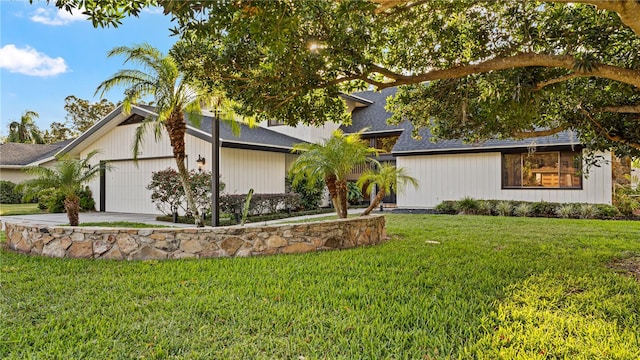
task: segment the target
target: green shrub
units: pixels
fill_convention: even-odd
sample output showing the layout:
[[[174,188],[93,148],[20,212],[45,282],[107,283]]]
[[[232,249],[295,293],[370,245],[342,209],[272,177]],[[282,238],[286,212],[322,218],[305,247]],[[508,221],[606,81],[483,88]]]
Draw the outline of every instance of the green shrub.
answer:
[[[474,199],[470,197],[465,197],[460,200],[457,203],[456,207],[459,214],[467,214],[472,215],[477,213],[479,209],[479,201]]]
[[[360,204],[363,200],[363,195],[361,189],[357,186],[355,182],[347,182],[347,198],[349,203],[353,205],[358,204]]]
[[[577,213],[578,213],[580,218],[583,219],[592,219],[598,216],[598,209],[595,205],[591,204],[580,204],[577,209]]]
[[[512,215],[513,207],[512,203],[509,201],[500,201],[496,204],[495,209],[496,213],[501,216],[510,216]]]
[[[295,210],[299,208],[299,195],[295,193],[286,193],[282,194],[253,194],[249,206],[249,215],[259,215],[275,213],[281,210],[286,211]],[[245,203],[246,194],[232,194],[234,195],[225,194],[220,197],[220,210],[228,214],[241,214]]]
[[[17,204],[21,203],[21,200],[23,196],[22,192],[16,189],[16,184],[10,181],[0,180],[0,203],[5,204]]]
[[[493,207],[492,203],[490,201],[484,200],[479,200],[478,203],[478,207],[477,214],[482,215],[492,215]]]
[[[532,205],[529,203],[521,203],[514,207],[513,212],[515,216],[524,217],[530,216],[532,213]]]
[[[457,203],[456,201],[446,200],[437,205],[436,205],[435,209],[437,213],[442,214],[447,214],[452,215],[457,213]]]
[[[594,206],[596,206],[598,211],[598,216],[599,218],[610,219],[615,218],[621,215],[621,214],[617,207],[613,206],[614,205],[602,204],[598,204]]]
[[[80,191],[78,195],[80,198],[80,204],[81,210],[86,211],[95,211],[95,199],[94,201],[92,192],[89,187],[85,187],[85,189]]]
[[[531,203],[531,215],[541,217],[556,217],[556,208],[558,207],[558,203],[552,203],[543,201]]]
[[[294,185],[292,182],[292,175],[288,174],[286,181],[286,186],[287,192],[292,192],[298,194],[300,200],[299,205],[302,210],[313,210],[318,208],[323,195],[323,192],[325,187],[323,182],[309,183],[305,177],[300,176],[298,182]]]
[[[37,195],[38,201],[38,207],[42,210],[46,210],[50,213],[61,213],[65,212],[64,203],[65,195],[60,191],[52,188],[39,191]],[[77,195],[79,196],[81,210],[86,211],[95,211],[95,202],[91,190],[87,187],[84,189],[79,191]]]
[[[571,218],[575,216],[576,214],[576,210],[573,204],[566,204],[559,206],[556,210],[556,215],[561,218]]]

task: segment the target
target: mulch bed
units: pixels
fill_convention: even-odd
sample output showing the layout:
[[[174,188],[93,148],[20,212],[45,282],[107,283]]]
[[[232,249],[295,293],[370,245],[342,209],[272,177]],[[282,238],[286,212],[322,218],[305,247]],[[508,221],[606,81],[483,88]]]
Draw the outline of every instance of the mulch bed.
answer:
[[[640,283],[640,256],[635,256],[629,258],[613,260],[609,265],[609,267],[620,273],[632,276]]]

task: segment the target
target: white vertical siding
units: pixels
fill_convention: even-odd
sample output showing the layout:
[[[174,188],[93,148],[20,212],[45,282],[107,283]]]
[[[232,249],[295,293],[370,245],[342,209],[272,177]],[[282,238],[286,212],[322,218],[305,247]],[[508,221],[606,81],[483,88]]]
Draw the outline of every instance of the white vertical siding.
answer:
[[[90,151],[100,150],[91,162],[95,166],[101,161],[107,161],[115,168],[106,174],[106,210],[117,212],[146,213],[158,213],[150,199],[150,193],[145,187],[150,181],[152,172],[176,167],[169,141],[165,134],[158,142],[150,131],[145,135],[137,167],[133,164],[132,145],[137,125],[133,125],[118,126],[82,151],[81,157],[85,157]],[[284,179],[286,172],[285,153],[277,153],[227,148],[222,148],[220,159],[221,179],[227,185],[226,193],[245,193],[252,187],[256,193],[284,193]],[[199,155],[206,159],[205,169],[211,171],[211,143],[187,134],[186,139],[187,169],[197,169],[196,161]],[[97,208],[100,209],[100,182],[98,177],[89,185],[93,193]]]
[[[419,180],[419,186],[417,190],[409,187],[398,195],[397,202],[399,207],[408,208],[431,208],[445,200],[457,200],[467,196],[478,199],[562,202],[595,203],[611,204],[611,168],[609,164],[603,164],[598,168],[592,168],[588,177],[583,179],[583,189],[501,189],[501,153],[477,153],[471,154],[405,156],[397,157],[397,166],[405,168],[410,175]],[[611,155],[607,153],[602,155],[609,160]]]

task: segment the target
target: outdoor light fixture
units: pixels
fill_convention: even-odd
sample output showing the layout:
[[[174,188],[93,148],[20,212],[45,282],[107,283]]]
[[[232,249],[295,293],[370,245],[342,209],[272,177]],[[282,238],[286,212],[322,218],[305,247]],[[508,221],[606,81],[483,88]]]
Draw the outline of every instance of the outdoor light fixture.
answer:
[[[196,160],[198,168],[199,171],[202,172],[206,163],[206,162],[205,158],[201,157],[201,155],[198,155],[198,159]]]

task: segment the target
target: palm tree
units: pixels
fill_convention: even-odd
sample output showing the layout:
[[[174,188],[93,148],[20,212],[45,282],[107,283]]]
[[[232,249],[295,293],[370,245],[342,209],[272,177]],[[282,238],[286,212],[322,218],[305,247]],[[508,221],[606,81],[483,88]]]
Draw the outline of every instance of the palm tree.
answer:
[[[82,185],[92,180],[100,173],[101,166],[89,166],[89,160],[98,152],[94,151],[87,155],[85,159],[76,159],[66,156],[59,158],[54,167],[50,168],[38,166],[24,169],[30,174],[38,177],[24,181],[20,186],[25,189],[26,195],[35,195],[39,190],[53,188],[62,191],[65,196],[64,205],[71,226],[77,226],[79,223],[80,199],[77,193],[82,189]]]
[[[170,55],[164,55],[158,50],[147,44],[143,44],[132,47],[123,46],[114,48],[108,53],[108,57],[122,55],[126,57],[124,64],[131,62],[142,66],[142,70],[134,69],[124,69],[119,71],[110,78],[101,83],[95,92],[103,95],[112,88],[118,86],[126,86],[125,97],[123,102],[124,110],[129,112],[132,104],[141,100],[146,97],[153,97],[156,109],[157,117],[152,119],[145,119],[137,129],[133,147],[134,160],[137,160],[137,155],[148,127],[152,127],[156,140],[160,139],[163,129],[168,134],[172,148],[178,171],[185,194],[188,208],[194,216],[196,225],[200,226],[201,222],[189,181],[189,176],[185,163],[185,141],[186,125],[184,113],[188,112],[189,120],[198,127],[202,117],[201,103],[208,103],[211,99],[210,93],[205,85],[194,80],[185,78],[180,72],[176,60]]]
[[[347,218],[347,177],[356,165],[360,165],[373,160],[367,155],[377,154],[378,150],[367,146],[362,140],[359,133],[347,135],[337,129],[330,138],[325,140],[321,143],[309,144],[310,143],[295,144],[292,151],[301,153],[292,166],[290,171],[293,176],[294,185],[306,178],[311,186],[319,181],[324,180],[327,187],[333,204],[339,217]]]
[[[370,169],[365,171],[357,181],[357,185],[361,187],[367,184],[367,192],[371,192],[375,185],[378,189],[373,201],[362,214],[364,216],[369,215],[382,201],[385,196],[393,190],[398,191],[407,184],[411,184],[414,188],[418,188],[418,181],[407,174],[404,168],[398,168],[394,165],[389,163],[384,163],[379,166],[377,170]]]
[[[9,133],[7,138],[7,142],[22,143],[29,143],[44,144],[41,131],[34,122],[34,118],[39,117],[39,114],[33,111],[27,110],[21,117],[20,121],[14,121],[9,124]]]

